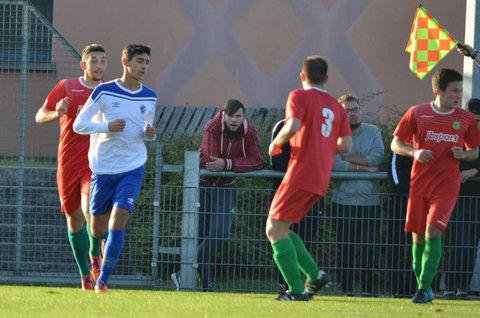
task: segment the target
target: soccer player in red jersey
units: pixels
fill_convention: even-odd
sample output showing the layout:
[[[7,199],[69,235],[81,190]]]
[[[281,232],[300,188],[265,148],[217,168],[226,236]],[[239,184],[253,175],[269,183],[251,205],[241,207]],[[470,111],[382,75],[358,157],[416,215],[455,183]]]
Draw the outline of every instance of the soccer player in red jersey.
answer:
[[[97,44],[87,45],[83,50],[80,65],[83,72],[82,77],[61,80],[52,90],[37,113],[35,119],[38,124],[44,124],[59,120],[60,132],[58,151],[58,158],[57,183],[62,212],[66,217],[68,229],[68,236],[75,260],[78,266],[83,290],[93,289],[92,278],[96,279],[100,273],[101,262],[100,251],[101,240],[94,238],[90,229],[90,219],[88,211],[88,202],[91,174],[88,161],[89,137],[77,134],[73,131],[72,124],[95,87],[101,82],[107,66],[107,56],[104,48]],[[92,268],[92,277],[89,266],[89,255]],[[89,250],[87,235],[90,241],[90,248]],[[88,224],[85,230],[85,220]]]
[[[405,227],[405,232],[412,232],[413,245],[412,250],[413,258],[412,265],[418,284],[418,290],[412,299],[413,303],[424,303],[431,302],[434,297],[431,285],[438,268],[442,252],[442,235],[448,224],[459,193],[461,179],[460,177],[459,160],[471,161],[478,157],[479,135],[474,115],[460,107],[463,76],[455,70],[447,69],[440,69],[432,76],[432,87],[435,97],[434,101],[411,107],[403,117],[394,132],[394,137],[391,144],[392,151],[401,155],[412,157],[414,161],[411,174],[410,190]]]
[[[327,80],[328,65],[325,59],[319,56],[309,56],[304,60],[300,76],[303,88],[292,91],[288,98],[286,106],[286,120],[284,126],[269,146],[269,155],[273,156],[281,152],[281,146],[290,141],[291,155],[286,173],[272,201],[266,225],[266,234],[272,246],[274,259],[278,267],[289,287],[289,291],[285,294],[279,296],[276,300],[297,301],[307,301],[321,288],[329,283],[329,279],[326,273],[320,270],[299,236],[289,229],[291,223],[299,223],[315,203],[326,194],[336,153],[350,152],[352,145],[351,133],[346,113],[344,109],[323,87]],[[304,289],[300,271],[304,273],[307,278]]]

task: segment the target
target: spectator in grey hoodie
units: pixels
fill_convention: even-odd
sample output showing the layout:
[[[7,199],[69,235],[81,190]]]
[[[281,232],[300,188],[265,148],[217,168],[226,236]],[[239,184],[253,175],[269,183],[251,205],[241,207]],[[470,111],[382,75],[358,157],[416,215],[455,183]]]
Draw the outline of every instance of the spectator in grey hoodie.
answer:
[[[375,245],[379,238],[380,216],[380,187],[379,180],[338,180],[332,180],[333,187],[332,206],[332,214],[336,220],[336,231],[339,253],[337,266],[340,270],[336,277],[340,280],[343,293],[347,296],[353,296],[353,280],[356,274],[353,268],[359,271],[361,282],[361,295],[365,297],[375,296],[375,268],[377,263]],[[352,134],[352,152],[336,155],[333,171],[342,172],[374,172],[379,171],[379,167],[384,158],[384,146],[380,130],[377,126],[363,122],[363,115],[359,99],[354,95],[348,94],[340,97],[338,101],[346,110]]]

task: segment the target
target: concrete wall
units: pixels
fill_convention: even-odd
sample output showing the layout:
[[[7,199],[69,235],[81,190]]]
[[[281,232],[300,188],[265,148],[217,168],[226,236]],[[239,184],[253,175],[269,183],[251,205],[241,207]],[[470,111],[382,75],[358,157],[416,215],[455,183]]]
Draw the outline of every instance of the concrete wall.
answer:
[[[157,91],[159,105],[220,106],[229,98],[241,99],[248,107],[284,107],[288,92],[300,86],[299,74],[302,61],[307,55],[320,54],[327,57],[330,67],[326,90],[337,97],[349,91],[366,98],[366,120],[396,123],[399,114],[412,105],[433,99],[430,80],[431,74],[421,81],[408,69],[409,55],[404,51],[418,1],[408,0],[212,0],[193,1],[181,0],[96,1],[91,0],[55,0],[53,24],[78,53],[89,43],[102,43],[108,51],[110,65],[104,79],[108,80],[121,76],[120,54],[123,47],[132,42],[149,44],[152,48],[151,67],[144,82]],[[0,108],[4,114],[0,119],[0,155],[16,157],[20,152],[20,135],[25,134],[25,148],[27,157],[55,157],[58,137],[58,122],[47,125],[35,125],[34,115],[55,83],[62,78],[80,76],[81,71],[71,51],[56,38],[54,42],[53,71],[43,72],[29,71],[25,99],[25,131],[22,131],[21,92],[21,75],[19,71],[0,70]],[[466,0],[425,0],[421,3],[443,24],[457,40],[463,41],[465,30]],[[437,67],[448,67],[462,70],[464,58],[452,51]]]
[[[378,107],[384,105],[402,110],[411,105],[433,99],[429,75],[421,82],[408,69],[409,54],[404,52],[414,14],[419,1],[411,0],[316,0],[241,0],[192,1],[182,0],[99,1],[91,0],[64,0],[55,2],[54,25],[78,51],[88,43],[97,42],[104,44],[108,50],[110,61],[106,79],[121,76],[120,54],[122,47],[131,42],[146,43],[153,48],[152,65],[145,82],[157,90],[160,104],[218,106],[229,98],[238,98],[250,106],[282,107],[290,90],[300,86],[298,75],[304,57],[311,54],[325,55],[330,63],[330,80],[326,87],[335,97],[350,91],[364,97],[379,91],[384,93],[366,103],[370,112],[378,114]],[[464,41],[466,0],[425,0],[421,2],[457,40]],[[438,66],[462,69],[463,57],[452,51]]]

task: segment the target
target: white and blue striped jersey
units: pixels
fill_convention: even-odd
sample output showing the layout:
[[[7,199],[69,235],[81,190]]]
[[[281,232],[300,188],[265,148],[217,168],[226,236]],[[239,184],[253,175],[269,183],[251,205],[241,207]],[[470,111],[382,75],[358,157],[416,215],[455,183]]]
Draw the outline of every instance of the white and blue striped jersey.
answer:
[[[131,91],[119,84],[117,79],[99,85],[95,88],[73,124],[74,132],[85,135],[91,135],[89,153],[89,167],[96,174],[115,174],[133,170],[145,164],[147,157],[147,153],[144,141],[148,140],[145,136],[145,129],[148,123],[153,126],[157,97],[154,91],[142,84],[138,90]],[[107,123],[121,118],[127,122],[122,132],[109,132]]]

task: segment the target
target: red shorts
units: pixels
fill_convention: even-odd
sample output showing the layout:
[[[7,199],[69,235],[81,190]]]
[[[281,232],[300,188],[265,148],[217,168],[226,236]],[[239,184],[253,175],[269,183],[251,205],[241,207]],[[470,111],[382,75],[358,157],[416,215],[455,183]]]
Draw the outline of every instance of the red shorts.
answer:
[[[277,190],[270,207],[269,216],[273,219],[286,222],[299,223],[310,210],[315,203],[322,197],[317,194],[301,190],[287,183],[282,182]]]
[[[451,195],[445,196],[445,195],[429,197],[414,196],[410,195],[408,202],[407,212],[407,216],[405,224],[405,232],[411,232],[423,234],[425,233],[427,224],[432,225],[443,230],[444,232],[448,224],[457,200],[457,196]]]
[[[81,205],[81,196],[87,196],[88,198],[90,188],[91,172],[89,168],[88,169],[80,170],[58,169],[57,174],[57,183],[62,213],[70,213],[78,209]]]

